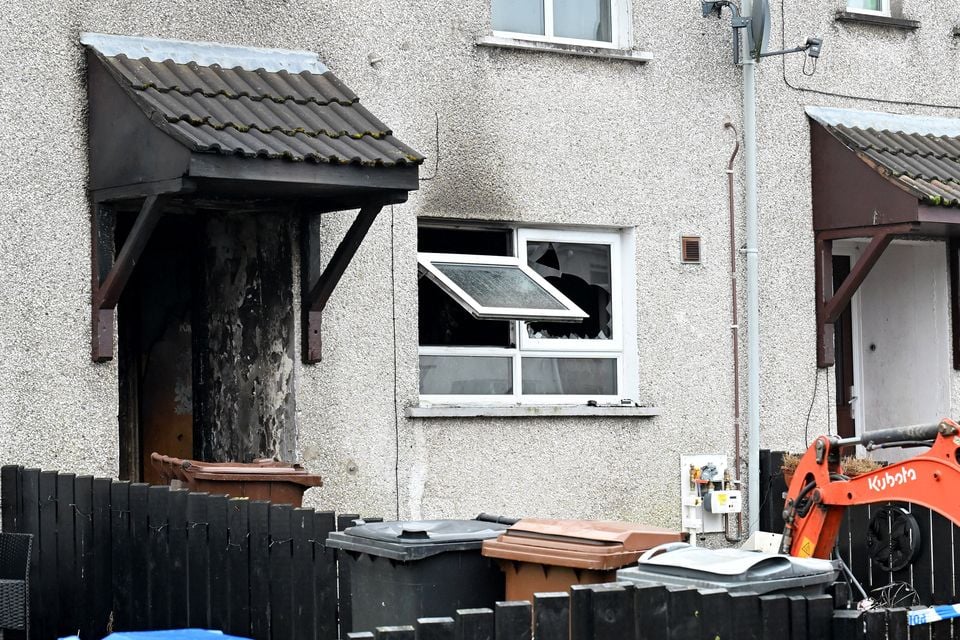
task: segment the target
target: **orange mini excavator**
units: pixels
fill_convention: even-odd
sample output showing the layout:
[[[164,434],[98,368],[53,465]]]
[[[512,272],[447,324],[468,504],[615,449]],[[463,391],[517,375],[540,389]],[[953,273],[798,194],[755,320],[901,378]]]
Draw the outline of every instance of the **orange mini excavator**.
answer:
[[[871,503],[908,502],[929,508],[960,525],[960,425],[947,418],[937,424],[910,426],[869,432],[857,438],[819,436],[801,458],[787,495],[784,513],[785,527],[781,551],[797,557],[831,558],[846,507]],[[841,447],[863,444],[868,450],[880,448],[924,446],[930,448],[913,457],[853,478],[847,478],[841,466]],[[884,564],[906,565],[911,559],[891,555],[909,553],[892,539],[895,534],[891,532],[881,553],[886,556]]]

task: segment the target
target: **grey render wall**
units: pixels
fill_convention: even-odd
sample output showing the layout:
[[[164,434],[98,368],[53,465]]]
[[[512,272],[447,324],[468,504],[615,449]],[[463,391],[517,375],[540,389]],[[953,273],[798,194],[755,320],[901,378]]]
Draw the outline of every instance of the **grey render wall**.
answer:
[[[729,63],[729,21],[701,18],[695,1],[633,6],[634,43],[656,56],[649,65],[475,47],[490,26],[486,0],[453,3],[394,0],[223,0],[216,3],[96,0],[37,0],[26,6],[7,0],[0,29],[0,256],[0,461],[103,474],[117,473],[117,368],[89,362],[89,215],[85,195],[85,84],[78,32],[91,31],[313,50],[406,142],[429,156],[422,175],[433,176],[407,203],[382,213],[331,300],[324,318],[324,361],[295,370],[300,455],[307,466],[325,476],[326,486],[307,495],[311,505],[389,516],[471,516],[481,510],[533,516],[619,517],[679,527],[678,455],[733,450],[725,173],[734,140],[723,121],[741,125],[740,72]],[[635,227],[639,387],[634,396],[663,410],[658,418],[406,419],[404,410],[417,403],[416,217]],[[764,446],[800,448],[811,401],[810,434],[827,430],[833,371],[816,373],[808,127],[802,106],[811,104],[882,110],[876,103],[797,91],[786,86],[779,59],[764,60],[758,76],[761,235],[762,439]],[[787,46],[821,34],[827,44],[815,77],[800,74],[800,56],[786,59],[786,76],[793,85],[830,92],[949,104],[955,101],[956,42],[949,34],[960,17],[960,5],[903,0],[903,12],[923,25],[914,33],[834,22],[838,0],[819,0],[786,6]],[[704,265],[679,265],[677,239],[682,232],[704,236]],[[353,214],[326,215],[323,240],[329,256]],[[738,242],[742,242],[742,163],[737,163]],[[894,111],[956,115],[956,110],[890,105]],[[773,3],[774,47],[779,45],[780,2]]]

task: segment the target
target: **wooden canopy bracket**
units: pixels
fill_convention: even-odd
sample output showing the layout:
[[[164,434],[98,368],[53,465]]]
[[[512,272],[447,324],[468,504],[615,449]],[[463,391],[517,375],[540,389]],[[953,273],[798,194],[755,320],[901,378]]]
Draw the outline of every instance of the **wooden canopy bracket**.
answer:
[[[834,324],[839,318],[860,286],[895,236],[907,234],[916,229],[916,224],[900,224],[816,232],[815,268],[817,339],[817,365],[822,368],[831,366],[835,364]],[[870,238],[870,242],[836,292],[833,291],[833,241],[840,239],[865,238]]]
[[[97,362],[109,361],[113,356],[114,328],[114,312],[120,297],[161,215],[168,196],[155,194],[146,197],[132,228],[118,255],[114,261],[114,239],[115,215],[112,209],[104,205],[95,205],[93,210],[91,266],[92,286],[92,359]]]
[[[338,246],[326,267],[321,270],[320,241],[320,214],[304,215],[301,234],[302,242],[302,298],[301,302],[302,322],[302,358],[304,363],[310,364],[322,361],[321,319],[323,310],[336,286],[383,206],[379,204],[362,207]]]

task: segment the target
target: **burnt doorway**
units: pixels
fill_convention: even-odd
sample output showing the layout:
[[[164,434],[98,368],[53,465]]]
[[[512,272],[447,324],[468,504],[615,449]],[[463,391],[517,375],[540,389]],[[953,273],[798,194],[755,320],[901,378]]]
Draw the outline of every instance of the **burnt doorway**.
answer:
[[[160,478],[150,463],[150,453],[155,451],[182,458],[192,458],[194,454],[193,377],[193,352],[194,298],[197,267],[195,257],[196,219],[190,215],[165,216],[160,220],[122,296],[118,310],[120,409],[120,478],[134,481],[159,482]],[[129,229],[121,215],[118,220],[118,245]]]
[[[854,437],[856,433],[853,405],[855,399],[854,365],[854,342],[852,316],[852,305],[848,305],[834,326],[835,352],[835,381],[836,415],[838,435],[843,438]],[[833,255],[833,291],[837,291],[851,271],[852,260],[850,255]]]
[[[125,479],[160,482],[149,458],[153,451],[180,458],[247,462],[263,458],[292,461],[295,450],[293,279],[294,224],[288,212],[232,212],[199,210],[194,213],[164,215],[149,240],[118,306],[120,397],[120,477]],[[119,216],[118,235],[125,231]]]

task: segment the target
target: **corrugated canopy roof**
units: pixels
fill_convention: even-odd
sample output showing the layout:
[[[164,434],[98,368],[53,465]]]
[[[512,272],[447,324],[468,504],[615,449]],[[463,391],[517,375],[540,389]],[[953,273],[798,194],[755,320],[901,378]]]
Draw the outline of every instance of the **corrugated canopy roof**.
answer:
[[[943,206],[960,207],[960,119],[925,117],[818,107],[808,107],[806,111],[808,115],[881,175],[913,194],[923,203]]]
[[[194,152],[344,165],[389,167],[419,165],[424,157],[394,137],[391,130],[359,103],[359,98],[311,53],[84,33],[80,41],[92,49],[124,91],[160,129]]]

